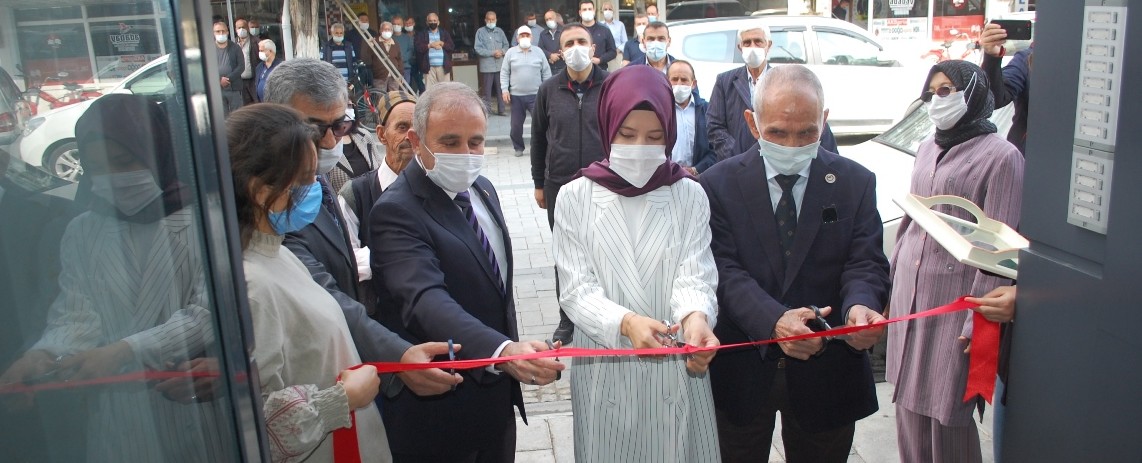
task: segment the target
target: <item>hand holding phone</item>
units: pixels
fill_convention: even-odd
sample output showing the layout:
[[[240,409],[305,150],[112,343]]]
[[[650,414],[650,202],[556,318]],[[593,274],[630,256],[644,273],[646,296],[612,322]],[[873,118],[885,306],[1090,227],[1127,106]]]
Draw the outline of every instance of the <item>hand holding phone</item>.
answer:
[[[992,20],[991,23],[999,25],[1007,34],[1007,40],[1032,40],[1032,22],[1029,20]]]

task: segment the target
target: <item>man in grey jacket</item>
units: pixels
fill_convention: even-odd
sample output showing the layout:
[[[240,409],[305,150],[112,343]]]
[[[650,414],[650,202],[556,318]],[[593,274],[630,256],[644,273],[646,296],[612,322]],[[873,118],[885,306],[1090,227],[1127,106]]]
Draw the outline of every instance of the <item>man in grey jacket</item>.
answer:
[[[245,67],[242,49],[239,45],[230,40],[228,25],[224,22],[220,21],[213,24],[213,32],[218,49],[217,53],[218,67],[220,76],[219,80],[222,92],[225,116],[244,105],[241,93],[242,77]]]
[[[474,47],[479,58],[478,65],[478,71],[482,77],[483,96],[487,101],[489,112],[491,112],[491,105],[494,101],[497,106],[496,115],[504,115],[504,102],[499,98],[500,92],[500,71],[504,56],[510,46],[507,38],[502,29],[497,27],[497,17],[495,11],[488,11],[485,15],[485,27],[479,29],[476,33]]]
[[[552,76],[541,84],[537,95],[533,114],[531,155],[532,175],[535,187],[535,198],[539,207],[547,210],[549,226],[554,226],[554,208],[559,189],[574,178],[579,170],[604,157],[597,113],[602,84],[607,75],[606,71],[592,62],[594,44],[587,28],[576,23],[564,26],[560,38],[562,55],[567,64],[566,71]],[[571,343],[574,326],[561,310],[561,321],[553,336],[555,341],[562,341],[564,346]]]

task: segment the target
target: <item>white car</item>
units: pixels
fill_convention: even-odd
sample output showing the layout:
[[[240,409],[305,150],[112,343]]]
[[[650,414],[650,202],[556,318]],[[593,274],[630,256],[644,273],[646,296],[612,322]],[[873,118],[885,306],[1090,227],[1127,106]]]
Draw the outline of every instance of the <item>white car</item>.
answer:
[[[39,167],[58,177],[75,182],[83,172],[77,152],[75,136],[75,124],[80,117],[94,101],[93,99],[44,113],[28,120],[21,136],[13,145],[13,155],[18,157],[25,163],[31,166]],[[107,93],[129,93],[141,95],[158,95],[171,91],[171,83],[168,76],[166,63],[169,55],[165,55],[146,64],[125,78]]]
[[[908,108],[903,119],[884,133],[871,140],[842,149],[841,155],[859,163],[873,172],[877,180],[877,207],[884,225],[884,250],[887,257],[892,255],[898,228],[904,213],[893,201],[906,195],[910,189],[911,176],[917,150],[922,142],[933,135],[934,127],[928,118],[927,105],[915,100]],[[990,119],[997,126],[999,135],[1004,136],[1011,127],[1014,105],[1009,105],[994,111]]]
[[[884,132],[903,116],[901,110],[920,95],[922,84],[931,65],[925,66],[917,60],[905,61],[888,51],[864,30],[844,21],[816,16],[760,16],[754,17],[683,21],[669,23],[671,42],[667,50],[673,57],[691,62],[694,66],[700,94],[705,98],[710,97],[719,73],[745,66],[737,45],[738,28],[751,24],[764,24],[770,27],[773,43],[769,55],[769,64],[774,65],[796,63],[808,66],[823,82],[829,114],[829,124],[835,134],[872,134]]]

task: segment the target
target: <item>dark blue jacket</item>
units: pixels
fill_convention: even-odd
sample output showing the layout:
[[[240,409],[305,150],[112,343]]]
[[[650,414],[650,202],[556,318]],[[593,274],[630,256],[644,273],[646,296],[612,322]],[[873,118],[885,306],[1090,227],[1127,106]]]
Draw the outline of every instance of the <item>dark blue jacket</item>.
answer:
[[[630,39],[625,43],[623,51],[623,59],[632,63],[639,62],[643,62],[645,59],[645,53],[640,48],[640,41],[637,39]]]
[[[506,294],[502,294],[489,258],[464,215],[444,191],[429,179],[418,163],[412,162],[378,200],[368,215],[374,287],[381,296],[377,314],[384,324],[412,343],[453,340],[464,347],[457,354],[460,359],[490,358],[503,341],[518,340],[513,292],[511,243],[495,187],[484,177],[477,178],[471,201],[482,201],[502,232],[506,257]],[[407,392],[383,400],[383,417],[393,453],[424,455],[467,453],[515,435],[508,430],[514,421],[513,404],[524,414],[520,383],[507,373],[494,374],[480,368],[461,371],[464,381],[451,392],[426,399]]]
[[[1033,50],[1029,48],[1017,52],[1009,63],[1001,68],[1002,57],[994,57],[984,54],[981,66],[989,78],[990,88],[994,98],[994,108],[999,109],[1013,102],[1015,103],[1012,125],[1007,135],[1007,140],[1018,148],[1020,152],[1024,154],[1026,140],[1028,116],[1028,107],[1030,91],[1030,57]]]
[[[743,114],[746,109],[752,109],[750,85],[747,67],[744,66],[719,74],[712,92],[708,116],[708,135],[719,161],[735,156],[757,142],[750,131]],[[836,140],[827,121],[821,136],[821,147],[833,153],[839,153]]]
[[[692,163],[694,168],[701,174],[717,162],[716,154],[707,136],[707,114],[709,106],[708,102],[700,97],[695,89],[690,104],[694,105],[695,113],[695,131],[693,147],[693,154]]]
[[[711,247],[719,273],[717,294],[720,311],[714,334],[724,344],[771,339],[776,323],[789,307],[829,306],[834,309],[826,318],[831,326],[843,326],[850,306],[859,304],[881,313],[887,301],[889,288],[888,263],[882,249],[883,227],[877,208],[874,174],[859,164],[821,148],[811,164],[809,180],[803,199],[791,256],[783,259],[763,161],[754,148],[715,165],[699,177],[710,201],[712,238]],[[879,409],[868,354],[847,349],[842,340],[833,340],[821,355],[805,361],[787,358],[785,370],[790,407],[801,428],[812,434],[851,424]],[[734,423],[743,425],[757,418],[765,404],[777,370],[778,346],[763,347],[719,352],[709,367],[715,407]]]

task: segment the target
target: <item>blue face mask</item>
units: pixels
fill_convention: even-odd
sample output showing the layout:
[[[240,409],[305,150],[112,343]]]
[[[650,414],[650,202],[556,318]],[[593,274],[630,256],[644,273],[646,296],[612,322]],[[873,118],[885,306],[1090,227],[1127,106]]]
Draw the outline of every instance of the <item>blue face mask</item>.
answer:
[[[292,209],[278,212],[269,212],[268,218],[271,225],[277,234],[282,235],[300,230],[314,221],[320,209],[322,202],[322,192],[320,184],[316,181],[305,187],[299,187],[305,190],[302,194],[301,200],[295,203]]]

